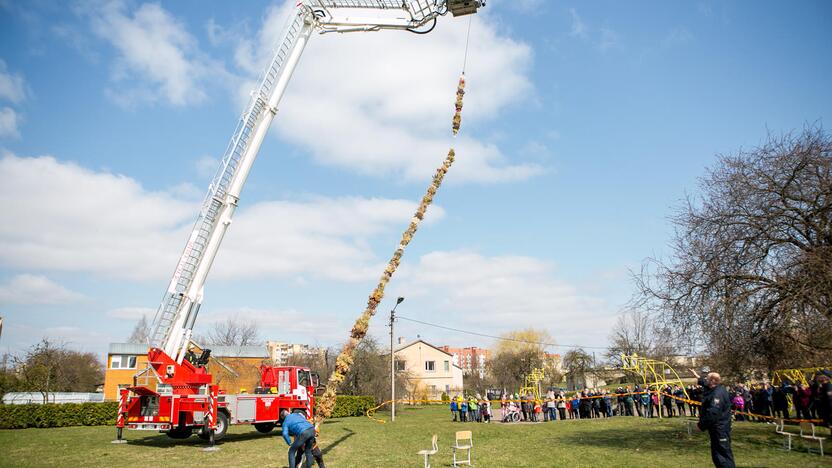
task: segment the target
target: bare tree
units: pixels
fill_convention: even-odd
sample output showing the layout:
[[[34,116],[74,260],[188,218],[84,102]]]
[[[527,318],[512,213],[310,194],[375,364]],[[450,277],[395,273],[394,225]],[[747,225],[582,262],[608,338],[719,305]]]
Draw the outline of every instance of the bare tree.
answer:
[[[149,341],[150,330],[150,326],[148,323],[146,315],[142,315],[142,316],[136,324],[128,340],[128,343],[132,343],[147,344]]]
[[[208,344],[223,346],[244,346],[260,344],[257,324],[253,321],[243,320],[235,316],[228,318],[224,321],[216,323],[210,331],[204,341]]]
[[[565,370],[573,382],[580,382],[585,380],[586,374],[594,368],[594,358],[582,348],[577,348],[569,351],[564,355],[563,364]]]
[[[700,181],[700,196],[688,198],[672,217],[676,228],[670,260],[649,259],[636,279],[640,292],[638,304],[662,312],[670,325],[696,344],[699,339],[713,352],[731,353],[724,360],[734,360],[740,367],[763,366],[769,369],[802,361],[808,364],[831,351],[832,327],[832,137],[820,128],[808,128],[798,135],[771,137],[761,147],[721,157]]]
[[[525,376],[531,373],[533,369],[546,368],[546,347],[554,344],[554,340],[548,332],[533,328],[516,330],[503,333],[500,340],[495,344],[493,356],[486,366],[487,374],[491,377],[484,382],[477,382],[481,385],[492,384],[498,387],[513,388],[518,388],[524,384]]]
[[[94,391],[97,385],[103,383],[103,370],[95,355],[91,353],[83,353],[66,349],[65,345],[57,344],[45,338],[33,346],[21,357],[14,358],[18,376],[17,388],[24,391],[36,391],[41,393],[44,403],[48,401],[48,397],[50,393],[61,391],[90,392]]]
[[[640,356],[665,361],[677,353],[673,341],[674,334],[667,330],[666,325],[658,320],[647,312],[638,308],[629,308],[619,316],[609,338],[610,345],[606,354],[607,358],[614,363],[620,363],[622,355],[629,355],[636,354]]]

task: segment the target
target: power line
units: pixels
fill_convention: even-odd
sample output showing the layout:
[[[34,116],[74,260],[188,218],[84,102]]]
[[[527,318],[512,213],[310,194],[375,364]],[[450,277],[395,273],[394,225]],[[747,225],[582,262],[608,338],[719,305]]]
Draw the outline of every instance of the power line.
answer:
[[[569,348],[577,348],[600,349],[604,350],[611,349],[608,347],[574,345],[539,342],[491,335],[459,329],[422,321],[406,317],[401,315],[397,315],[397,318],[425,325],[456,332],[500,340],[539,345],[545,346]]]

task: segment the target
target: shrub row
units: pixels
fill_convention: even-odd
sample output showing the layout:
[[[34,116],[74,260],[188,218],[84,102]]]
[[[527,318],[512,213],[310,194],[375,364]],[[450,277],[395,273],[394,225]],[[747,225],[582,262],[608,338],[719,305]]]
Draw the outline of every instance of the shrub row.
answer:
[[[340,395],[336,397],[336,403],[331,416],[333,418],[356,416],[364,416],[369,409],[377,405],[373,396],[360,396]]]
[[[104,402],[102,403],[81,403],[6,405],[0,404],[0,429],[19,429],[32,427],[41,428],[80,426],[115,425],[118,402]],[[363,416],[369,408],[376,406],[375,399],[369,396],[337,396],[335,408],[331,417],[336,418],[354,416]]]
[[[118,402],[104,402],[102,403],[80,403],[46,404],[0,405],[0,429],[16,429],[32,427],[42,428],[76,426],[115,425]]]

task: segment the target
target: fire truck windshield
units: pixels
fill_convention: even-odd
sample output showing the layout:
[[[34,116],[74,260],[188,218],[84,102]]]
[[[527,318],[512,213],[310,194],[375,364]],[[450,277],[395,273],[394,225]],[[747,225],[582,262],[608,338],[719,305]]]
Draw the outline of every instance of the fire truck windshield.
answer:
[[[311,384],[311,379],[310,372],[305,370],[298,370],[298,385],[303,387],[307,387]]]

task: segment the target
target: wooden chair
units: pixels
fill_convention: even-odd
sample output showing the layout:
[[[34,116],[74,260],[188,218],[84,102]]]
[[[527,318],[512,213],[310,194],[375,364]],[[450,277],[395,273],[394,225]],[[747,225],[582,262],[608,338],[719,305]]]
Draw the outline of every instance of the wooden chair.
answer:
[[[470,431],[457,431],[455,434],[455,442],[452,447],[453,451],[453,466],[457,467],[464,464],[472,466],[471,455],[471,451],[473,447],[472,432]],[[467,452],[467,459],[457,459],[457,450]]]
[[[816,435],[815,431],[815,427],[812,423],[804,421],[805,422],[800,422],[800,435],[801,437],[807,445],[807,451],[812,453],[812,448],[809,444],[813,443],[817,443],[819,447],[819,452],[822,457],[824,453],[823,444],[827,437],[821,437]]]
[[[438,452],[438,437],[435,433],[432,437],[432,448],[428,450],[419,450],[418,455],[424,456],[424,468],[430,468],[429,456],[434,455]]]
[[[776,425],[775,428],[775,432],[780,435],[784,436],[783,444],[783,448],[790,452],[792,446],[792,438],[798,434],[792,433],[785,430],[785,421],[781,418],[775,420]]]

